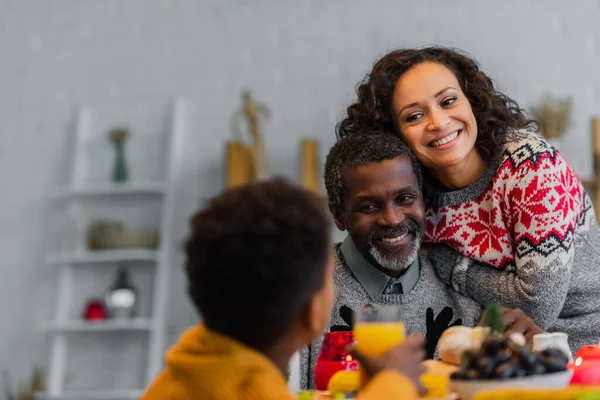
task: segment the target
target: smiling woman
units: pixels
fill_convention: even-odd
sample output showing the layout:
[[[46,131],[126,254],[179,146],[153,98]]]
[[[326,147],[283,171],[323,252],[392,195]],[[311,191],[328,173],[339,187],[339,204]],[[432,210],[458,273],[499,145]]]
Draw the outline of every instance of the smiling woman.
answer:
[[[600,247],[600,232],[589,197],[569,162],[537,133],[539,124],[527,118],[516,102],[497,90],[491,78],[481,71],[476,61],[456,50],[441,47],[395,50],[379,59],[359,87],[357,101],[347,109],[347,117],[338,124],[337,137],[393,131],[403,139],[423,166],[423,190],[426,206],[424,242],[449,245],[435,254],[445,254],[435,262],[438,275],[447,285],[485,305],[497,303],[510,308],[522,308],[542,329],[568,332],[573,352],[586,343],[597,342],[596,332],[600,330],[600,298],[594,294],[600,292],[600,255],[596,249]],[[584,328],[583,320],[577,323],[567,322],[567,318],[589,316],[587,322],[593,329]]]
[[[421,162],[438,181],[453,189],[459,189],[472,183],[485,171],[486,165],[475,145],[478,134],[476,121],[470,103],[463,92],[455,75],[443,65],[433,62],[425,62],[414,67],[401,76],[396,83],[391,105],[393,122],[402,136]]]

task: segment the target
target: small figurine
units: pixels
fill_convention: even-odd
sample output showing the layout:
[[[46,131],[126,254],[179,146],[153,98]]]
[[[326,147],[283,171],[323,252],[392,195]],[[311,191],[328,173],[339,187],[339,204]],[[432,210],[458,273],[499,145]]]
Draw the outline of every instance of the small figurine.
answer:
[[[268,118],[270,113],[268,109],[264,105],[254,102],[249,91],[247,90],[242,93],[243,105],[234,115],[232,123],[232,130],[240,137],[240,129],[238,125],[240,119],[246,119],[249,125],[252,144],[250,145],[252,177],[255,181],[269,178],[271,174],[266,155],[263,137],[261,132],[260,117]]]

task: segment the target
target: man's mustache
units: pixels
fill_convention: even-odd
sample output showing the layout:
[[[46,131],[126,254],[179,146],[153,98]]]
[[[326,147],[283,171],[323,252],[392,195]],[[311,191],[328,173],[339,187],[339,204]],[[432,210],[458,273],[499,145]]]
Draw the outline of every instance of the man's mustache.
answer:
[[[369,232],[368,239],[369,242],[372,243],[376,240],[384,238],[389,238],[401,236],[406,234],[410,234],[416,237],[421,230],[421,228],[413,221],[408,221],[402,223],[397,226],[392,228],[388,228],[377,226]]]

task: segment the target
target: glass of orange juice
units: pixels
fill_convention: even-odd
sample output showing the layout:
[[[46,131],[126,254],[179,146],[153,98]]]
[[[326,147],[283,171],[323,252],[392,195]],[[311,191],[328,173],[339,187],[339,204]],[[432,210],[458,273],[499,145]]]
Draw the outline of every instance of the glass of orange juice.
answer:
[[[405,336],[405,329],[401,310],[397,307],[383,307],[381,308],[364,308],[354,312],[354,324],[353,331],[356,344],[356,349],[360,352],[369,355],[380,355],[388,351],[393,347],[403,341]],[[366,377],[362,373],[361,382],[364,383]]]

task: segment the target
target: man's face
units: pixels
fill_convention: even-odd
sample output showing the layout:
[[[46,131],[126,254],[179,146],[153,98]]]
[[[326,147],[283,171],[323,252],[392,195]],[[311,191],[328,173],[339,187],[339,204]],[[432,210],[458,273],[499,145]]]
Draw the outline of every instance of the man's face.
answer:
[[[403,272],[416,257],[424,232],[424,205],[420,188],[409,158],[405,155],[394,159],[359,167],[345,167],[342,171],[346,189],[343,210],[332,209],[337,228],[348,232],[358,250],[367,258],[389,272]]]

